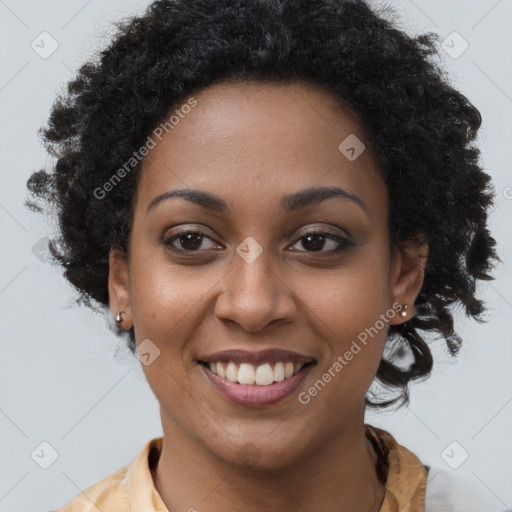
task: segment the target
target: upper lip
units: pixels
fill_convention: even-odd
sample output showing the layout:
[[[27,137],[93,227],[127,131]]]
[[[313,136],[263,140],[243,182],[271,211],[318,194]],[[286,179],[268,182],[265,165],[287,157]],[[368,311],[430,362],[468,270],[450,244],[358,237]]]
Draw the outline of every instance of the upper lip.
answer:
[[[287,362],[300,363],[317,362],[312,356],[306,355],[291,351],[282,349],[270,349],[257,352],[253,352],[239,349],[230,349],[216,352],[200,358],[198,360],[206,363],[227,362],[256,364],[270,362]]]

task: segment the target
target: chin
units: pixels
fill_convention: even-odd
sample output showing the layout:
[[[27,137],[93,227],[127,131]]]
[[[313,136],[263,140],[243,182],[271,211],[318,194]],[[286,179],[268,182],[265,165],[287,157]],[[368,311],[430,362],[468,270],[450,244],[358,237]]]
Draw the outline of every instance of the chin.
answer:
[[[285,469],[294,464],[301,458],[302,453],[297,452],[297,446],[303,447],[303,443],[291,443],[286,446],[282,446],[278,449],[275,444],[266,443],[256,440],[247,439],[247,441],[241,441],[237,443],[229,442],[226,443],[225,449],[216,447],[211,450],[214,455],[222,460],[227,464],[236,466],[242,470],[249,470],[255,472],[260,472],[279,471]]]

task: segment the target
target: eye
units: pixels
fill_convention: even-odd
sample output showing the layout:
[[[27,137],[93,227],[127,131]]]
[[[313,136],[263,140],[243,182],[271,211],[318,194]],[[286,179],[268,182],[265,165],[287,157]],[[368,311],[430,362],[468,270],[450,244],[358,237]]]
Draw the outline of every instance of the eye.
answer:
[[[296,243],[300,242],[307,251],[298,251],[301,252],[318,252],[337,253],[353,245],[351,241],[346,238],[321,230],[312,230],[302,235]],[[326,241],[331,250],[323,251],[322,250],[326,245]]]
[[[174,249],[181,252],[197,252],[201,249],[205,250],[217,248],[220,246],[204,233],[196,230],[181,230],[180,232],[171,236],[167,237],[162,240],[162,244],[170,246]],[[213,242],[213,246],[208,248],[203,246],[204,239]],[[182,246],[180,247],[176,247],[175,241]]]
[[[163,244],[179,252],[199,252],[203,250],[207,251],[212,249],[223,248],[204,232],[197,230],[188,230],[184,229],[173,235],[162,239]],[[337,253],[353,245],[349,239],[321,230],[312,230],[302,235],[297,241],[296,244],[300,242],[306,250],[304,251],[299,250],[298,252],[318,252]],[[210,247],[204,247],[204,240],[208,240],[211,242]],[[327,245],[329,250],[323,250]]]

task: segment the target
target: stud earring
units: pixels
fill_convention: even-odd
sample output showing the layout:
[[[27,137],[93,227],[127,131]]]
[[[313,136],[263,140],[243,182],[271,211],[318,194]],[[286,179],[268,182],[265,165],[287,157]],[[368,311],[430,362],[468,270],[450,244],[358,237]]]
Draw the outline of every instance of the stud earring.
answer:
[[[406,305],[403,306],[403,312],[402,310],[400,314],[404,319],[407,315],[407,312],[405,311],[408,307],[407,303]]]
[[[119,311],[121,312],[118,312],[115,318],[116,323],[120,323],[122,322],[122,318],[121,317],[122,313],[124,313],[124,311]]]

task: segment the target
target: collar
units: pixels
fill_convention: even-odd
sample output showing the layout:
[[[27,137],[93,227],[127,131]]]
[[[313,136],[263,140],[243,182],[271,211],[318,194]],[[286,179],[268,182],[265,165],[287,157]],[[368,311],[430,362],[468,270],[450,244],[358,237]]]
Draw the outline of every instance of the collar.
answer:
[[[378,462],[376,468],[377,474],[382,483],[386,482],[386,493],[380,512],[392,512],[398,510],[402,512],[423,512],[425,503],[425,497],[428,467],[423,465],[416,455],[403,446],[399,445],[393,436],[384,430],[365,424],[365,434],[372,444],[378,456]],[[124,482],[128,492],[131,508],[135,512],[169,512],[162,500],[155,487],[151,470],[155,468],[163,446],[163,437],[157,437],[147,442],[135,460],[128,466]]]

